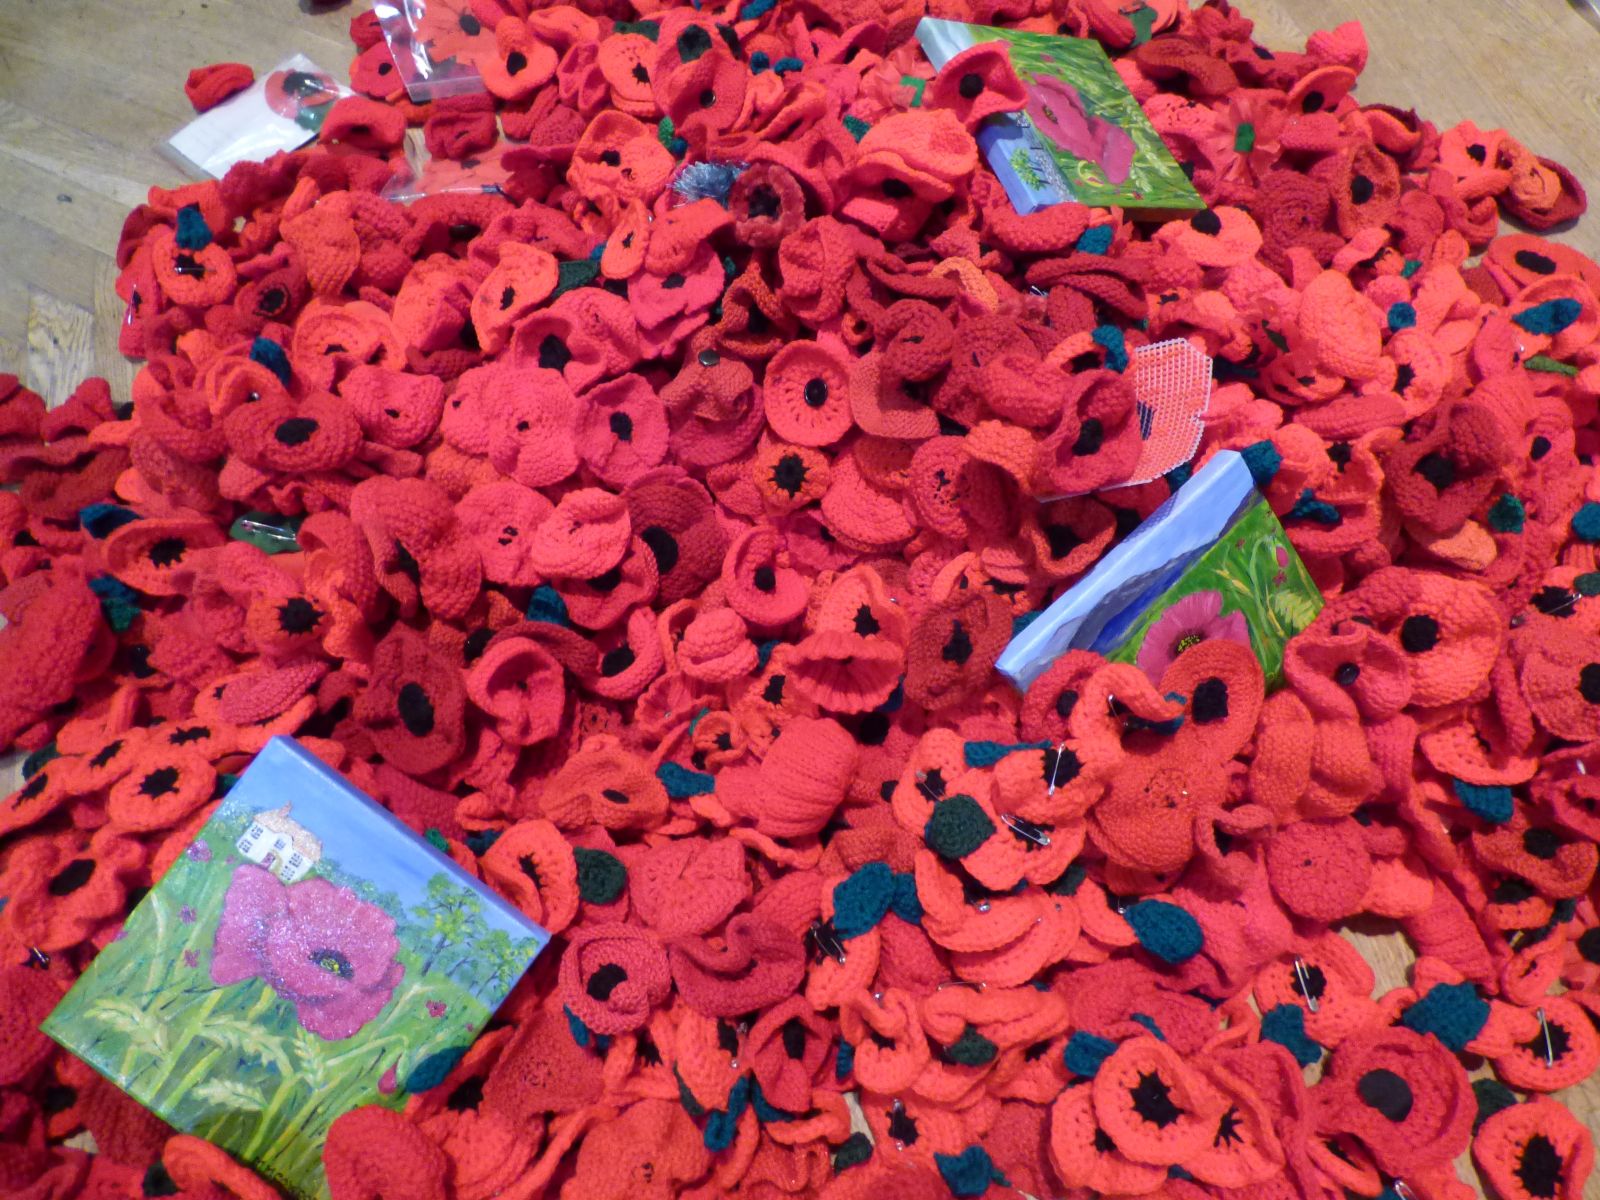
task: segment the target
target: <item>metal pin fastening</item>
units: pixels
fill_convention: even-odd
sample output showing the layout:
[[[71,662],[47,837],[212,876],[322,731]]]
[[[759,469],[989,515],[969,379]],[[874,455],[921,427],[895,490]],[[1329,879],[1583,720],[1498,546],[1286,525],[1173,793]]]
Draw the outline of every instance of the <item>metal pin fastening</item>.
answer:
[[[1039,827],[1012,814],[1002,813],[999,818],[1015,833],[1019,836],[1042,847],[1047,847],[1051,845],[1050,836]]]
[[[1056,759],[1052,765],[1050,781],[1047,791],[1047,796],[1052,796],[1057,786],[1057,780],[1062,759],[1066,746],[1067,741],[1063,740],[1056,750]],[[1048,841],[1043,844],[1048,845]]]
[[[1397,1179],[1392,1181],[1392,1189],[1400,1200],[1416,1200],[1415,1195],[1403,1180]]]
[[[923,771],[918,771],[915,776],[919,789],[927,796],[930,801],[936,804],[940,801],[940,797],[935,794],[931,786],[927,782],[927,772]]]
[[[1308,976],[1301,958],[1295,958],[1293,965],[1298,985],[1306,1001],[1309,1011],[1314,1014],[1318,1011],[1318,1005],[1310,990]]]
[[[34,965],[41,969],[47,969],[51,960],[48,954],[36,947],[29,947],[30,958]]]
[[[1577,772],[1581,775],[1587,775],[1587,768],[1585,763],[1581,760],[1577,760],[1575,764]]]
[[[808,932],[820,953],[825,957],[831,957],[842,966],[847,959],[842,944],[827,925],[822,920],[813,920]]]
[[[1554,1066],[1554,1053],[1550,1030],[1544,1008],[1539,1008],[1535,1014],[1539,1021],[1544,1042],[1546,1066]]]

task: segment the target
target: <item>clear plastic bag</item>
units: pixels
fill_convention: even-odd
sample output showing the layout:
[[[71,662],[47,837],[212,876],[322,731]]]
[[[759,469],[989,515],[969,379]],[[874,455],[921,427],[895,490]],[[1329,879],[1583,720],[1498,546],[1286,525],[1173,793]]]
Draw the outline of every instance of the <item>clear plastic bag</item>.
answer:
[[[405,162],[395,167],[393,176],[380,192],[384,199],[407,203],[425,196],[449,193],[499,194],[511,173],[502,160],[507,147],[502,141],[484,152],[458,161],[430,156],[423,145],[420,133],[413,131],[407,137]]]
[[[293,150],[316,138],[332,103],[352,93],[302,54],[285,59],[251,87],[195,118],[158,146],[161,153],[195,176],[220,178],[238,161],[260,162],[281,151]]]
[[[493,49],[493,31],[484,27],[473,13],[467,0],[375,0],[372,7],[409,98],[419,104],[435,99],[486,91],[480,76],[469,60],[477,49]]]

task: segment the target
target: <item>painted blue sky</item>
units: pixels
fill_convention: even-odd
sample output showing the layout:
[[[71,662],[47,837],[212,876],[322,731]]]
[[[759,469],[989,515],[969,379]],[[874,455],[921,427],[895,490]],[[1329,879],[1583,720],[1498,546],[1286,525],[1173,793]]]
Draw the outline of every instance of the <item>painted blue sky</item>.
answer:
[[[230,815],[242,810],[251,812],[291,805],[290,816],[322,841],[324,855],[337,861],[343,870],[371,881],[379,890],[396,892],[410,906],[424,899],[427,881],[442,870],[484,898],[483,915],[487,924],[520,939],[538,933],[541,944],[549,938],[509,903],[459,870],[452,861],[414,834],[403,823],[287,737],[271,739],[228,794],[222,811]]]

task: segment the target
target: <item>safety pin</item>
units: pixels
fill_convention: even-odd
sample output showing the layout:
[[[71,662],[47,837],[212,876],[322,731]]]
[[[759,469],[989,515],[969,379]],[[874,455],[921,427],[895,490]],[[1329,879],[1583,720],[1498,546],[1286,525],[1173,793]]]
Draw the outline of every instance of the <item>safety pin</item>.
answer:
[[[923,771],[918,771],[915,776],[919,789],[927,796],[930,801],[936,804],[940,802],[941,797],[935,794],[931,786],[927,784],[927,772]]]
[[[1416,1200],[1415,1195],[1407,1185],[1401,1179],[1394,1179],[1391,1184],[1392,1189],[1400,1200]]]
[[[1553,1048],[1549,1026],[1544,1009],[1542,1007],[1537,1010],[1536,1015],[1540,1023],[1544,1042],[1546,1062],[1547,1066],[1553,1066],[1554,1060]]]
[[[29,947],[30,960],[40,969],[48,969],[51,960],[49,955],[36,947]]]
[[[838,964],[843,965],[847,958],[842,944],[821,919],[812,922],[808,931],[819,951],[826,957],[834,958]]]
[[[1052,765],[1050,781],[1046,796],[1052,796],[1056,788],[1060,765],[1066,744],[1064,739],[1056,751],[1057,757]],[[1048,841],[1042,844],[1049,845]]]
[[[1587,775],[1587,768],[1585,763],[1581,760],[1576,760],[1575,765],[1577,772],[1581,775]]]
[[[1002,813],[999,818],[1017,835],[1042,847],[1047,847],[1051,845],[1051,838],[1041,828],[1029,822],[1008,813]]]
[[[1293,965],[1298,985],[1306,1001],[1309,1011],[1314,1014],[1318,1012],[1318,1005],[1316,1000],[1312,995],[1309,988],[1309,980],[1302,959],[1297,957],[1294,961]]]

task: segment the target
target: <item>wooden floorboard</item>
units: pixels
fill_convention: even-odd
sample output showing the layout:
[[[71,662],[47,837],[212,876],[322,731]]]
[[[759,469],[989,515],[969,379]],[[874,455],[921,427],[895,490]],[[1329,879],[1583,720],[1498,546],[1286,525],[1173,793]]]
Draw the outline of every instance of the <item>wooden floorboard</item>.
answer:
[[[87,372],[107,375],[118,400],[125,399],[134,369],[115,350],[123,308],[111,290],[117,273],[112,258],[123,215],[154,185],[175,185],[185,178],[154,146],[192,114],[180,89],[187,69],[213,61],[243,60],[262,73],[297,50],[344,78],[352,52],[345,31],[352,6],[314,15],[285,0],[0,0],[0,308],[0,371],[24,371],[31,385],[58,403]],[[1536,153],[1563,162],[1591,187],[1600,182],[1600,33],[1558,0],[1239,0],[1266,45],[1298,50],[1312,31],[1359,18],[1372,46],[1357,98],[1416,110],[1442,128],[1465,118],[1485,128],[1505,128]],[[1378,974],[1380,988],[1403,982],[1410,957],[1402,938],[1358,938]],[[1600,1085],[1591,1082],[1562,1096],[1580,1118],[1600,1128]],[[1600,260],[1599,215],[1555,235]],[[1600,1176],[1588,1193],[1600,1200]]]

